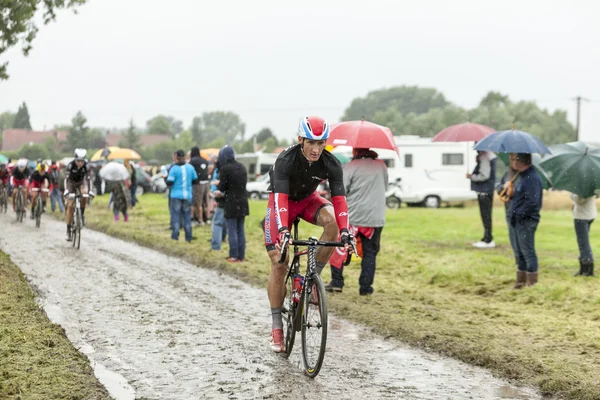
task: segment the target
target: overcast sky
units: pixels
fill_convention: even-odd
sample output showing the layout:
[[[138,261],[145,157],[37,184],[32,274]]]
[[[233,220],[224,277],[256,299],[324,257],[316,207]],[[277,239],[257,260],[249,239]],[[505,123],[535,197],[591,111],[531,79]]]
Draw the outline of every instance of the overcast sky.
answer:
[[[8,53],[10,81],[0,83],[0,110],[15,110],[24,99],[28,104],[34,129],[65,123],[81,108],[92,126],[126,126],[132,116],[138,126],[160,112],[183,120],[187,128],[193,116],[209,110],[233,110],[240,114],[250,134],[267,125],[280,137],[294,135],[299,116],[316,113],[336,122],[354,97],[366,95],[370,90],[404,84],[438,88],[450,100],[463,107],[474,107],[489,90],[501,91],[515,100],[537,100],[542,107],[567,109],[570,121],[575,121],[575,104],[571,99],[579,94],[593,101],[583,105],[581,133],[584,140],[600,140],[600,1],[571,1],[531,0],[508,1],[456,0],[452,1],[376,0],[230,1],[180,0],[91,0],[76,14],[61,11],[55,23],[42,27],[27,59],[14,49]]]

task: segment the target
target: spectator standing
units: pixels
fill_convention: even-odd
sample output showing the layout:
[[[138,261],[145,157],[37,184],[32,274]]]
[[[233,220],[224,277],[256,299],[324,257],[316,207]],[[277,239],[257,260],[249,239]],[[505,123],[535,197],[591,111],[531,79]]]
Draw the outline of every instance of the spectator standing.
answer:
[[[518,265],[515,289],[520,289],[526,286],[534,286],[538,280],[538,260],[535,248],[535,235],[540,219],[540,211],[542,206],[543,186],[542,181],[532,164],[531,154],[523,153],[517,153],[515,161],[515,167],[520,176],[520,181],[515,190],[510,210],[511,222],[515,232],[515,251]]]
[[[224,198],[213,197],[216,204],[212,218],[212,229],[211,250],[220,251],[222,242],[225,240],[227,231],[224,212]],[[214,193],[217,189],[219,182],[218,176],[219,170],[218,161],[215,161],[212,169],[213,179],[211,182],[211,192],[214,197]]]
[[[171,239],[175,240],[179,239],[181,215],[183,218],[183,223],[186,241],[189,243],[192,239],[191,214],[192,188],[192,181],[197,180],[197,175],[193,167],[185,162],[185,154],[183,150],[178,150],[175,152],[176,162],[171,168],[167,179],[167,183],[170,187],[172,231]]]
[[[474,247],[481,248],[491,248],[495,247],[492,232],[492,214],[494,193],[496,173],[496,157],[494,153],[485,151],[478,151],[475,167],[472,174],[467,174],[467,178],[471,180],[471,189],[477,193],[480,213],[484,228],[484,236],[480,241],[473,244]]]
[[[49,169],[49,174],[51,185],[51,211],[55,212],[57,204],[61,213],[64,213],[64,205],[59,185],[60,177],[59,165],[55,161],[51,161],[51,165]]]
[[[130,203],[129,192],[129,187],[130,183],[128,180],[126,181],[113,182],[111,189],[113,197],[113,202],[114,222],[119,221],[119,213],[123,213],[124,222],[128,222],[128,204]]]
[[[136,167],[131,163],[129,159],[125,159],[124,161],[124,165],[128,170],[130,174],[130,183],[131,183],[130,187],[131,207],[134,208],[137,202],[136,194],[137,184],[137,174]]]
[[[349,230],[361,245],[362,249],[361,272],[359,280],[359,295],[370,295],[374,292],[373,285],[376,268],[376,258],[380,248],[381,234],[385,223],[386,203],[385,195],[388,185],[388,175],[387,168],[384,162],[378,159],[378,154],[372,150],[358,148],[353,150],[353,160],[344,166],[343,178],[348,206],[348,212],[350,225]],[[332,279],[325,289],[331,292],[341,292],[344,285],[343,270],[343,263],[348,255],[343,248],[336,248],[334,253],[330,260]]]
[[[589,233],[591,225],[597,216],[596,196],[583,198],[575,194],[571,194],[571,199],[573,202],[573,210],[572,212],[574,220],[575,231],[580,254],[579,259],[580,267],[579,272],[574,276],[594,276],[594,260],[589,238]]]
[[[191,156],[190,163],[194,168],[199,178],[193,183],[193,199],[192,212],[198,224],[203,225],[206,223],[208,215],[208,205],[210,186],[209,187],[208,166],[208,161],[202,157],[201,157],[199,148],[195,146],[191,148],[190,154]]]
[[[515,258],[515,263],[518,264],[518,260],[517,256],[516,247],[515,231],[510,221],[511,217],[510,210],[515,189],[518,185],[520,181],[520,177],[515,165],[516,159],[516,154],[512,152],[509,156],[510,163],[509,164],[509,169],[502,177],[500,182],[496,186],[496,190],[504,203],[505,207],[505,219],[508,227],[509,239]]]
[[[249,205],[246,191],[247,177],[247,172],[245,167],[240,163],[235,160],[235,151],[227,145],[220,150],[218,162],[220,167],[219,172],[219,183],[215,192],[216,198],[224,197],[224,212],[228,236],[229,234],[229,255],[228,260],[231,262],[243,262],[245,257],[245,251],[246,245],[244,225],[245,217],[249,215]]]
[[[60,193],[62,199],[65,189],[66,173],[66,169],[64,163],[60,162],[59,165],[59,178],[58,185]]]

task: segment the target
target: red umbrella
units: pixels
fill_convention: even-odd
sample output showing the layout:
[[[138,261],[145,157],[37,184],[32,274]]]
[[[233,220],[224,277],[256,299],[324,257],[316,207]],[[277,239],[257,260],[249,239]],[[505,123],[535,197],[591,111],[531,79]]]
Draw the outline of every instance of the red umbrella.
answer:
[[[340,146],[338,145],[350,146],[354,148],[369,148],[388,149],[397,151],[397,149],[391,129],[377,124],[362,120],[363,121],[348,121],[332,125],[329,138],[327,140],[327,145]]]
[[[440,131],[432,140],[432,142],[475,142],[479,141],[492,133],[496,132],[496,130],[487,126],[473,123],[464,123],[450,126]]]

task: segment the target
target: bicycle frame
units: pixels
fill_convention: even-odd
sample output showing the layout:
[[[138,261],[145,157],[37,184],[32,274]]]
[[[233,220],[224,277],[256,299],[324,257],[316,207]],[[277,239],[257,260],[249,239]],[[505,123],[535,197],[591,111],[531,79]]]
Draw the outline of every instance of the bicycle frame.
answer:
[[[301,289],[300,298],[294,309],[294,324],[295,331],[300,331],[301,326],[300,321],[303,309],[302,308],[303,300],[306,293],[306,286],[310,276],[316,272],[316,253],[318,247],[343,247],[346,245],[341,242],[323,242],[312,236],[307,240],[298,240],[298,231],[299,219],[296,219],[293,224],[293,239],[291,245],[293,246],[294,254],[292,261],[289,265],[284,284],[288,283],[288,279],[294,279],[295,275],[300,273],[300,257],[304,255],[308,255],[307,268],[304,278],[304,282]],[[278,262],[283,263],[287,256],[287,246],[283,246],[281,260]],[[351,260],[352,254],[349,252],[343,266],[347,266]],[[355,254],[358,254],[353,242],[351,244],[352,249]],[[300,250],[300,246],[306,246],[308,249]]]

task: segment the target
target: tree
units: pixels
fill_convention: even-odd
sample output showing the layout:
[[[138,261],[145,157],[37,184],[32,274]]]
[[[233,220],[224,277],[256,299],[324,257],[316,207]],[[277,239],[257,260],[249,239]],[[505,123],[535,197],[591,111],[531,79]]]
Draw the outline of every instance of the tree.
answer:
[[[400,86],[384,89],[376,90],[371,92],[364,98],[355,98],[345,112],[342,118],[343,121],[364,119],[372,121],[376,113],[390,109],[395,110],[402,114],[414,113],[418,115],[423,114],[435,108],[441,108],[451,104],[445,99],[444,95],[433,88],[422,88],[415,86]]]
[[[47,24],[55,19],[57,10],[65,8],[72,8],[75,10],[77,6],[84,4],[86,0],[19,0],[17,1],[3,1],[0,5],[0,55],[4,54],[7,50],[20,42],[22,43],[22,52],[27,56],[32,48],[32,43],[39,29],[35,21],[35,15],[38,10],[43,7],[43,23]],[[0,65],[0,80],[8,79],[7,69],[8,61]]]
[[[227,144],[233,144],[236,139],[243,140],[245,132],[245,126],[238,114],[228,111],[203,112],[202,116],[197,116],[193,118],[190,130],[196,144],[202,147],[206,147],[205,143],[211,142],[218,138],[223,138]]]
[[[240,148],[239,149],[239,153],[253,153],[255,152],[253,140],[251,138],[250,140],[244,141]]]
[[[271,153],[277,146],[277,139],[276,141],[275,137],[270,137],[264,142],[262,147],[262,151],[266,153]]]
[[[123,143],[123,147],[129,148],[135,150],[139,149],[140,145],[140,139],[139,135],[136,130],[136,127],[134,123],[133,119],[131,119],[129,124],[129,128],[124,136]]]
[[[262,128],[256,135],[256,141],[261,144],[263,143],[270,138],[274,138],[276,142],[278,142],[277,141],[271,130],[268,128]]]
[[[21,157],[25,158],[29,160],[46,159],[50,158],[50,154],[47,148],[42,144],[33,144],[31,145],[27,144],[22,146],[18,153],[20,158]]]
[[[13,128],[18,129],[24,129],[31,130],[30,118],[27,106],[24,101],[19,108],[15,116],[13,123]]]
[[[93,149],[104,148],[106,144],[106,138],[104,132],[107,132],[106,128],[100,128],[96,127],[89,130],[89,148]],[[71,128],[67,128],[67,132],[68,130]]]
[[[221,148],[225,146],[227,144],[224,138],[220,137],[218,138],[216,138],[210,142],[206,144],[206,148]]]
[[[89,131],[89,127],[86,126],[87,120],[81,111],[78,111],[76,115],[72,118],[72,124],[69,131],[65,145],[67,151],[72,151],[76,148],[88,148],[91,144]]]
[[[409,134],[430,137],[448,126],[469,121],[486,125],[498,130],[511,129],[513,123],[517,129],[536,135],[546,144],[563,143],[576,140],[574,127],[568,122],[566,111],[560,110],[550,113],[544,109],[540,109],[535,102],[522,101],[514,104],[508,96],[495,92],[489,92],[481,101],[478,107],[468,110],[451,105],[441,108],[434,108],[423,114],[409,113],[403,114],[393,107],[376,112],[372,119],[373,122],[389,127],[395,135],[405,135]]]
[[[8,129],[13,127],[16,114],[9,111],[7,111],[0,114],[0,132],[5,129]]]
[[[183,122],[172,117],[173,116],[158,115],[147,121],[147,130],[149,134],[153,134],[168,135],[174,138],[178,135],[183,131]]]

